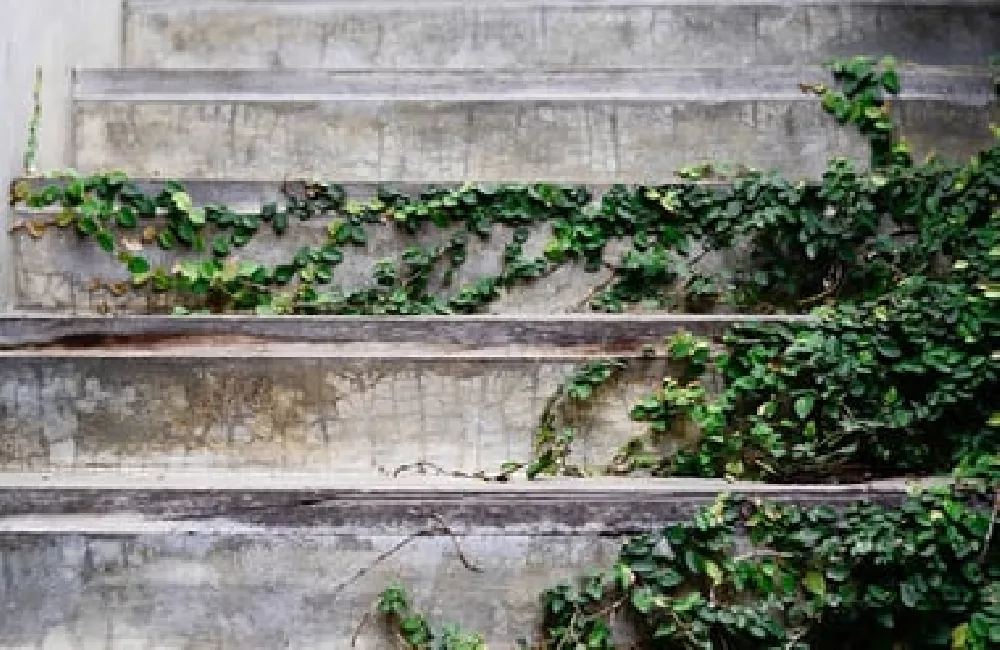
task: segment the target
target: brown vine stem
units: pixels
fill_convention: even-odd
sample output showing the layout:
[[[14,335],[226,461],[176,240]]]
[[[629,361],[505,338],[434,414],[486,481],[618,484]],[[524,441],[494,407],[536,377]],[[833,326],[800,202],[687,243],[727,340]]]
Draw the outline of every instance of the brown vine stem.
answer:
[[[979,564],[983,564],[987,557],[995,530],[997,521],[1000,516],[1000,488],[994,491],[993,507],[990,521],[987,532],[984,538],[983,545],[979,558]]]
[[[602,267],[612,272],[610,277],[593,287],[589,293],[576,305],[576,309],[581,309],[589,305],[596,297],[613,283],[617,276],[617,268],[613,265],[606,262],[602,262]]]
[[[806,307],[814,305],[836,294],[842,286],[844,273],[843,269],[841,265],[837,265],[834,270],[834,279],[829,288],[816,295],[799,300],[795,303],[800,307]]]
[[[437,522],[438,527],[427,527],[409,535],[389,549],[378,556],[370,563],[362,567],[349,579],[341,583],[331,591],[331,595],[335,596],[365,576],[378,566],[406,547],[418,538],[428,536],[434,533],[443,532],[449,537],[455,547],[461,562],[471,572],[482,573],[482,569],[472,564],[463,551],[455,534],[439,513],[432,513],[430,517]]]

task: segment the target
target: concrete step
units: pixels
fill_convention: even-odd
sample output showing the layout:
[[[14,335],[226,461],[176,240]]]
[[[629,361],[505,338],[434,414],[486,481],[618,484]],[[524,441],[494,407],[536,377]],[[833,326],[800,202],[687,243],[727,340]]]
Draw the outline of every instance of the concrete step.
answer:
[[[358,632],[357,648],[372,650],[392,647],[375,626],[360,625],[384,587],[401,581],[413,587],[419,607],[485,634],[492,648],[513,648],[515,638],[531,634],[538,622],[538,597],[543,589],[595,566],[611,566],[624,537],[682,519],[726,490],[774,500],[837,505],[860,501],[899,502],[904,486],[898,482],[843,486],[768,486],[680,480],[631,482],[595,480],[500,484],[422,478],[418,481],[346,481],[328,476],[151,472],[132,474],[0,474],[0,608],[0,648],[258,648],[295,647],[347,649]]]
[[[755,167],[780,169],[801,176],[818,176],[829,157],[840,154],[867,160],[866,144],[849,128],[838,128],[813,97],[799,92],[798,83],[828,80],[824,71],[811,68],[681,69],[639,72],[378,73],[158,71],[92,71],[79,74],[75,93],[75,167],[85,170],[123,168],[136,175],[215,179],[334,178],[344,181],[456,182],[465,181],[666,182],[678,168],[696,161],[738,161]],[[897,119],[918,152],[936,150],[945,155],[966,156],[991,142],[987,123],[1000,117],[990,76],[979,69],[919,69],[903,71],[904,95],[893,104]]]
[[[411,69],[446,68],[653,68],[666,66],[818,64],[830,56],[891,53],[902,59],[927,64],[982,64],[1000,48],[1000,9],[990,0],[761,0],[698,2],[679,0],[391,0],[301,0],[279,2],[252,0],[134,0],[127,2],[124,46],[126,66],[148,68],[254,68],[258,69],[347,68]]]
[[[768,317],[722,318],[718,317],[460,318],[368,319],[350,318],[151,318],[77,319],[11,316],[0,321],[0,425],[0,470],[106,467],[160,467],[305,469],[355,475],[393,475],[400,467],[429,462],[447,472],[498,472],[506,461],[527,462],[533,458],[534,436],[542,415],[569,376],[591,359],[627,358],[629,366],[583,403],[571,402],[556,412],[560,423],[580,429],[572,460],[584,466],[604,467],[624,442],[647,431],[645,425],[628,420],[631,407],[674,371],[658,346],[666,335],[681,330],[717,335],[729,324]],[[683,443],[688,433],[680,432],[664,447]]]

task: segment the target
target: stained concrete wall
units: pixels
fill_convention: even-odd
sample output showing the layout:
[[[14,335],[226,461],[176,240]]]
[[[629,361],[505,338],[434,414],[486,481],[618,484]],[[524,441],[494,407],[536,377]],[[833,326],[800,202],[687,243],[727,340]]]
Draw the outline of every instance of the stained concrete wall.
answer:
[[[69,128],[71,111],[70,92],[71,69],[75,67],[117,67],[121,61],[122,41],[122,0],[0,0],[0,149],[0,185],[5,193],[12,177],[21,173],[33,105],[32,94],[36,66],[42,66],[44,79],[42,94],[43,113],[37,160],[38,169],[64,168],[70,157],[71,137]],[[0,238],[0,309],[9,307],[13,288],[8,237],[4,236]],[[0,203],[0,225],[5,233],[10,217],[5,196]]]
[[[63,650],[139,648],[324,648],[347,650],[356,631],[360,650],[394,647],[374,626],[359,626],[382,589],[397,581],[413,587],[418,607],[438,622],[450,620],[485,633],[491,648],[512,648],[518,636],[532,636],[538,621],[540,591],[594,567],[609,567],[617,556],[619,537],[690,517],[694,509],[712,502],[720,491],[734,491],[748,497],[836,506],[860,500],[898,503],[904,487],[898,483],[851,486],[770,486],[685,479],[633,482],[600,479],[509,484],[427,479],[418,482],[362,483],[290,476],[238,475],[223,472],[116,476],[55,475],[44,479],[0,479],[0,542],[0,647]]]
[[[461,351],[462,346],[385,344],[227,345],[216,343],[208,347],[175,345],[71,352],[0,358],[0,469],[9,470],[163,467],[234,469],[261,468],[331,472],[341,475],[392,476],[399,467],[425,462],[449,471],[497,473],[506,461],[531,462],[535,432],[547,403],[588,354],[554,346],[505,346],[493,350]],[[648,431],[647,424],[629,421],[630,407],[659,387],[664,376],[673,373],[665,360],[633,359],[621,376],[601,387],[587,403],[555,410],[559,423],[579,428],[572,463],[597,468],[606,466],[623,443]],[[674,449],[680,439],[672,439],[663,449]],[[637,355],[637,349],[615,353]]]
[[[731,3],[723,2],[568,2],[424,1],[375,0],[363,3],[298,2],[288,3],[217,0],[213,2],[133,0],[128,17],[127,62],[134,67],[293,69],[318,68],[645,68],[691,64],[695,58],[709,65],[777,65],[820,62],[831,56],[863,52],[893,54],[902,60],[940,65],[984,63],[1000,35],[1000,10],[985,1],[907,2],[896,0]]]

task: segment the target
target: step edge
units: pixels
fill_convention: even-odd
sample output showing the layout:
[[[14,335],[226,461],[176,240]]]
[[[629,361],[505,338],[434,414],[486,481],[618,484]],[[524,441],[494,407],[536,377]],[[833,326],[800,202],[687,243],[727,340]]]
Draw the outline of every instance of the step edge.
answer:
[[[119,101],[204,103],[210,102],[295,103],[320,102],[513,102],[536,101],[572,102],[589,101],[750,101],[755,100],[816,101],[815,96],[800,89],[800,83],[829,83],[829,74],[818,66],[762,66],[750,68],[668,68],[634,71],[610,70],[564,71],[500,70],[432,71],[340,71],[306,70],[279,72],[264,70],[170,70],[140,69],[120,70],[82,69],[75,72],[73,99],[81,104]],[[987,103],[994,100],[993,78],[986,66],[903,66],[901,100],[930,100]],[[429,83],[437,83],[440,87],[427,89]]]
[[[279,12],[294,9],[314,12],[318,6],[338,10],[358,10],[385,11],[464,8],[471,9],[516,9],[573,8],[598,10],[623,7],[650,8],[681,6],[747,6],[762,7],[773,6],[792,7],[861,5],[879,7],[945,7],[962,6],[994,8],[995,4],[990,0],[850,0],[846,2],[842,0],[712,0],[708,2],[694,2],[690,0],[435,0],[416,5],[411,1],[401,0],[151,0],[129,0],[125,5],[126,11],[135,13],[156,11],[164,13],[187,11],[194,8],[200,11],[223,11],[246,7]]]

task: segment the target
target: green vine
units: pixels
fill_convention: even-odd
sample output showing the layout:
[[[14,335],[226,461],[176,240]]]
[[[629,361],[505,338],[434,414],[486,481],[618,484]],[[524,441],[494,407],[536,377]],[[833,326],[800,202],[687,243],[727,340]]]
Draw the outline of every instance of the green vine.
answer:
[[[487,646],[482,636],[478,634],[464,632],[456,626],[447,625],[435,630],[431,625],[426,616],[414,610],[409,596],[403,587],[397,585],[388,588],[381,593],[377,606],[377,611],[387,622],[390,628],[409,650],[486,650]]]
[[[666,342],[669,359],[685,368],[631,410],[633,420],[649,423],[649,436],[629,442],[609,463],[609,473],[738,478],[784,482],[849,480],[961,470],[954,488],[915,495],[897,509],[863,504],[838,512],[726,498],[691,521],[627,543],[616,565],[544,593],[545,630],[537,648],[614,648],[613,614],[627,614],[640,648],[949,648],[980,650],[1000,644],[1000,561],[994,536],[1000,505],[997,451],[1000,446],[1000,144],[963,163],[915,162],[897,136],[886,96],[899,93],[899,78],[891,59],[856,58],[830,62],[835,87],[805,86],[837,120],[857,127],[871,144],[872,164],[867,172],[836,158],[816,182],[797,181],[750,169],[724,175],[710,165],[683,170],[682,182],[656,187],[613,187],[597,198],[584,188],[547,185],[428,189],[413,197],[382,189],[369,201],[348,200],[339,186],[311,183],[285,188],[284,201],[245,215],[221,206],[197,206],[181,183],[148,194],[122,174],[70,177],[37,190],[20,182],[11,197],[33,208],[58,207],[53,221],[36,219],[16,226],[39,238],[49,226],[73,229],[122,261],[134,287],[170,295],[181,310],[338,314],[446,314],[479,312],[521,283],[538,281],[568,263],[605,276],[584,305],[602,311],[673,307],[712,309],[721,303],[762,311],[813,311],[814,322],[739,326],[718,342],[681,335]],[[585,400],[624,366],[618,361],[588,363],[558,390],[543,412],[536,439],[536,460],[526,468],[505,466],[503,477],[523,468],[529,476],[583,473],[568,462],[574,431],[563,424],[560,409]],[[413,245],[398,258],[378,261],[370,285],[349,291],[336,286],[336,269],[350,247],[366,246],[373,228],[390,226],[407,235],[441,234],[437,243]],[[409,648],[482,648],[482,638],[449,627],[436,631],[397,588],[383,595],[379,610]],[[239,259],[237,253],[265,228],[281,237],[295,221],[325,220],[325,240],[274,266]],[[475,238],[494,238],[501,231],[508,235],[500,271],[460,285],[455,281]],[[696,442],[676,452],[661,452],[660,440],[681,428],[698,430]],[[705,271],[705,256],[739,250],[732,272]],[[201,257],[156,266],[148,247]],[[529,242],[542,225],[550,230],[542,255],[531,256]],[[609,262],[612,244],[625,246],[617,262]]]
[[[39,237],[50,226],[71,228],[120,260],[132,281],[109,286],[116,295],[135,288],[173,296],[179,311],[333,314],[442,314],[479,312],[520,283],[539,280],[566,263],[581,263],[588,273],[609,269],[612,277],[598,286],[588,303],[596,310],[618,312],[636,305],[708,310],[721,301],[758,309],[800,310],[823,301],[881,290],[890,279],[886,265],[885,234],[879,230],[888,193],[878,183],[890,183],[910,164],[904,148],[891,146],[893,127],[882,92],[896,93],[900,82],[891,62],[860,57],[830,63],[837,87],[808,86],[803,89],[820,94],[824,108],[840,120],[856,125],[870,140],[877,168],[888,167],[889,175],[859,173],[848,161],[834,160],[819,184],[785,180],[772,174],[742,169],[727,175],[707,165],[681,171],[682,182],[660,187],[614,187],[596,199],[584,188],[553,185],[431,188],[411,197],[383,188],[369,201],[348,200],[340,186],[318,183],[286,184],[283,205],[267,204],[255,213],[239,213],[220,205],[197,206],[182,184],[172,181],[156,192],[145,192],[119,172],[82,178],[73,174],[37,190],[23,182],[14,185],[12,200],[32,208],[59,207],[55,220],[34,219],[18,226]],[[420,235],[435,229],[444,235],[439,243],[409,247],[398,259],[379,260],[370,285],[348,292],[336,286],[336,272],[348,248],[366,246],[372,228],[389,226],[406,235]],[[238,253],[264,228],[283,236],[294,221],[325,220],[327,235],[320,245],[298,249],[288,261],[273,265],[238,259]],[[467,261],[470,238],[491,239],[499,226],[510,231],[500,271],[455,287],[457,272]],[[698,266],[706,255],[738,247],[749,251],[730,273]],[[524,255],[532,228],[545,224],[552,230],[541,256]],[[151,247],[185,254],[182,262],[157,266],[148,252]],[[607,261],[609,244],[620,241],[628,246],[616,264]]]
[[[1000,641],[1000,551],[991,536],[996,514],[970,505],[970,495],[935,490],[912,498],[898,508],[858,504],[838,513],[826,507],[803,508],[727,497],[698,513],[693,522],[669,526],[659,535],[643,536],[626,543],[614,568],[592,574],[578,584],[558,586],[544,593],[545,648],[614,648],[611,615],[627,612],[641,647],[784,649],[853,648],[987,648]]]
[[[824,85],[804,86],[803,89],[820,96],[824,110],[831,114],[842,124],[853,124],[870,142],[873,166],[880,167],[894,162],[910,162],[905,146],[894,147],[893,135],[896,127],[889,113],[889,104],[884,94],[897,95],[901,88],[900,77],[896,69],[896,61],[891,57],[885,57],[878,61],[871,57],[856,56],[851,58],[830,60],[826,65],[837,83],[838,88],[830,88]]]
[[[908,498],[899,508],[859,503],[838,512],[826,506],[800,507],[725,496],[687,522],[668,526],[660,533],[627,540],[612,568],[592,570],[577,582],[554,586],[542,594],[543,634],[534,643],[520,642],[522,648],[614,650],[618,634],[627,633],[632,647],[712,650],[718,648],[797,650],[892,648],[951,648],[955,650],[985,650],[1000,644],[1000,549],[994,537],[1000,505],[1000,456],[981,456],[957,475],[955,487],[927,490]],[[484,648],[481,636],[449,628],[451,636],[432,633],[425,616],[413,613],[400,586],[385,591],[379,607],[411,650]]]
[[[42,115],[42,107],[41,98],[43,78],[43,72],[41,66],[36,67],[32,93],[32,113],[29,121],[28,138],[23,160],[23,170],[26,175],[35,174],[37,170],[36,166],[39,138]]]
[[[550,398],[543,409],[535,436],[535,459],[524,468],[528,479],[532,480],[540,476],[584,476],[583,470],[569,463],[570,448],[578,432],[574,428],[560,425],[561,413],[570,403],[581,404],[590,399],[596,389],[610,381],[628,367],[628,359],[603,359],[589,361],[571,375]]]

